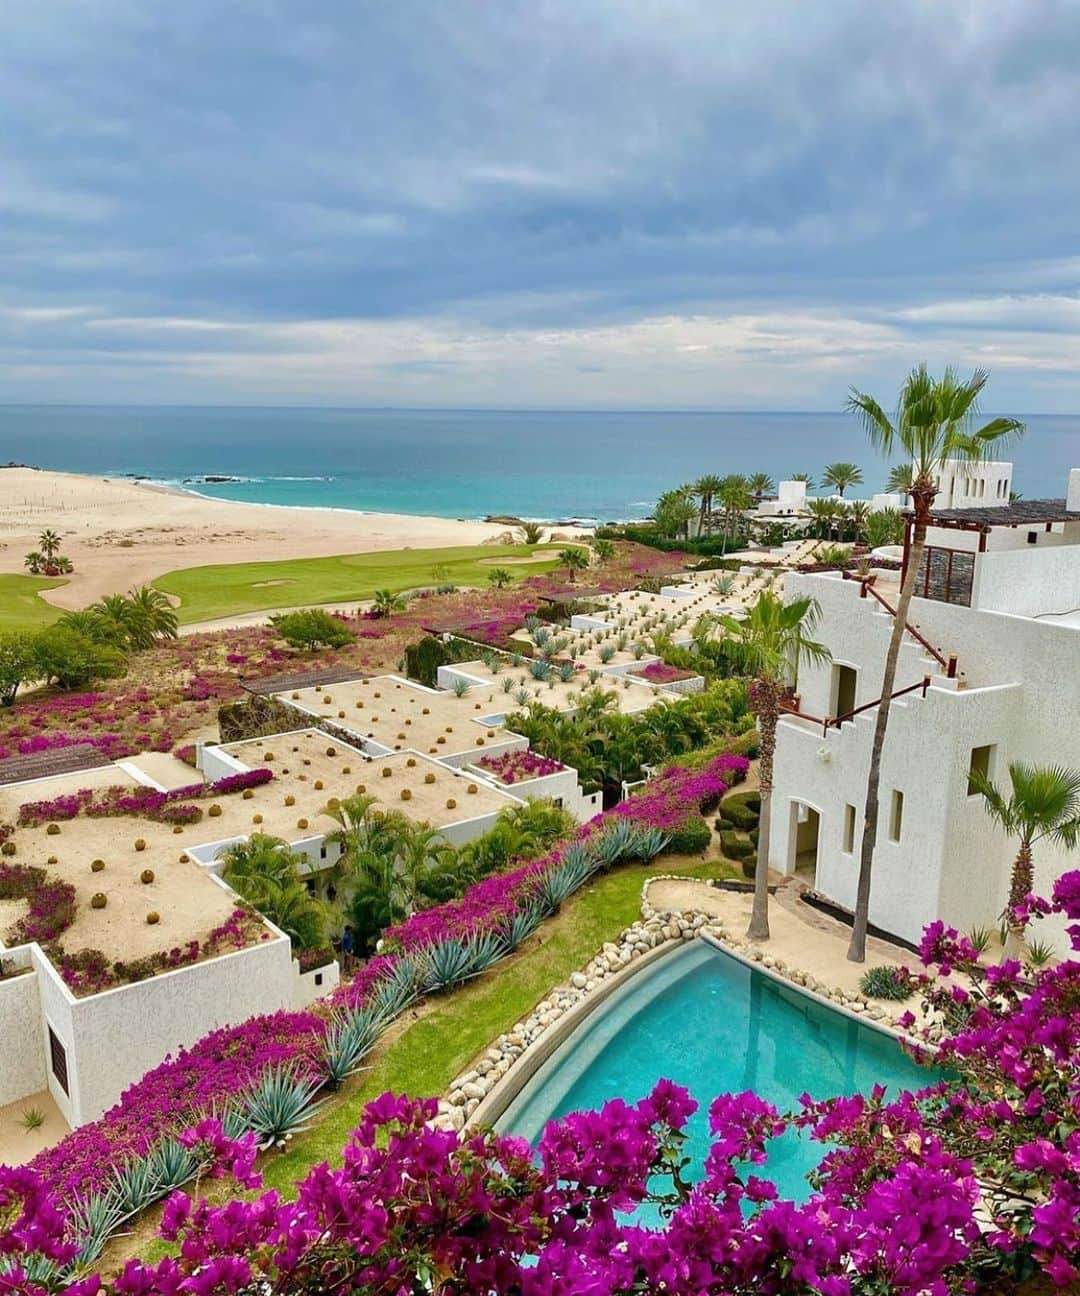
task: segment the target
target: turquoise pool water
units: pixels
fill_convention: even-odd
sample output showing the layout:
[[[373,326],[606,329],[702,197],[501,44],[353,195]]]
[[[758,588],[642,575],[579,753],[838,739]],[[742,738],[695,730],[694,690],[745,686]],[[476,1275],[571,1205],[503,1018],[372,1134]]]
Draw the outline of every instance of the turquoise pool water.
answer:
[[[691,943],[644,970],[595,1010],[547,1061],[497,1122],[498,1130],[536,1140],[547,1121],[572,1111],[597,1108],[613,1096],[636,1102],[662,1075],[686,1086],[701,1105],[690,1123],[688,1152],[699,1166],[709,1145],[707,1115],[708,1104],[718,1093],[751,1090],[783,1110],[796,1108],[802,1092],[820,1098],[843,1093],[867,1092],[878,1082],[891,1089],[920,1088],[933,1082],[933,1072],[908,1058],[891,1037],[824,1006],[699,940]],[[801,1201],[810,1192],[805,1177],[826,1152],[823,1146],[792,1131],[772,1142],[765,1171],[785,1197]]]

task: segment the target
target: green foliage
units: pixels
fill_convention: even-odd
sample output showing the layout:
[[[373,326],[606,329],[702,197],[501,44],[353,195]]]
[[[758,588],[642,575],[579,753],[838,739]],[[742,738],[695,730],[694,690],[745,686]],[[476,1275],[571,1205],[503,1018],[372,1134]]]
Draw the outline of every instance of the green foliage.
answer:
[[[342,648],[353,642],[355,636],[342,622],[322,609],[312,608],[273,616],[269,619],[279,635],[292,647],[313,652],[321,648]]]
[[[692,816],[682,827],[672,830],[668,835],[667,850],[671,853],[685,855],[701,854],[708,849],[711,839],[711,832],[705,820],[697,816]]]
[[[859,983],[861,991],[866,997],[900,1002],[910,998],[914,990],[914,982],[907,970],[886,965],[870,967],[862,976]]]
[[[314,1099],[320,1082],[316,1079],[302,1076],[289,1065],[279,1065],[269,1069],[246,1091],[240,1095],[240,1103],[248,1126],[256,1135],[262,1148],[267,1148],[282,1143],[295,1134],[306,1129],[322,1104]]]
[[[305,858],[288,848],[284,842],[268,835],[256,833],[246,840],[229,847],[222,855],[224,880],[271,922],[287,935],[296,951],[319,948],[325,944],[326,913],[322,905],[312,897],[301,879],[299,869]]]
[[[523,543],[530,546],[540,543],[543,535],[543,528],[539,523],[533,522],[522,522],[518,529]]]
[[[176,614],[166,594],[144,585],[125,594],[107,595],[88,608],[66,614],[58,623],[99,643],[130,651],[142,651],[151,647],[159,640],[176,638],[178,625]]]
[[[426,636],[417,642],[409,645],[405,651],[405,671],[408,677],[430,687],[436,687],[438,668],[464,658],[456,658],[453,652],[442,640],[432,636]],[[473,644],[472,653],[476,651]]]
[[[903,519],[898,509],[889,508],[873,511],[868,515],[863,530],[863,538],[866,544],[873,548],[903,543]]]
[[[375,591],[372,601],[372,611],[375,616],[381,618],[389,618],[393,613],[403,611],[407,602],[403,595],[388,588],[382,588]]]
[[[119,678],[126,673],[126,661],[122,653],[114,647],[98,643],[75,631],[56,625],[39,632],[35,638],[36,673],[41,678],[65,690],[81,688],[98,679]]]
[[[738,861],[751,858],[755,852],[754,844],[749,838],[740,834],[733,830],[723,830],[720,834],[721,847],[724,855],[730,859]]]
[[[861,470],[852,462],[838,462],[828,465],[825,469],[822,476],[822,485],[833,487],[842,497],[847,487],[863,483],[863,476]]]
[[[513,579],[512,573],[506,568],[500,567],[496,567],[489,572],[488,579],[489,584],[497,589],[502,589],[511,583]]]
[[[36,677],[40,668],[35,637],[25,632],[13,632],[0,635],[0,706],[10,706],[14,703],[19,687]]]

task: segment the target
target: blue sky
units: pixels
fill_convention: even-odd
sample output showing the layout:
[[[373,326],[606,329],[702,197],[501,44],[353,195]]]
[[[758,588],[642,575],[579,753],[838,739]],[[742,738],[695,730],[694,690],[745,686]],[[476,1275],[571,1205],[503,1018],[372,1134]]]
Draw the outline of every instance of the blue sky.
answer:
[[[990,407],[1028,412],[1080,410],[1080,167],[1080,5],[1049,0],[738,2],[727,0],[465,0],[321,3],[7,0],[0,58],[0,400],[825,409],[839,407],[850,382],[890,397],[913,362],[991,368]]]

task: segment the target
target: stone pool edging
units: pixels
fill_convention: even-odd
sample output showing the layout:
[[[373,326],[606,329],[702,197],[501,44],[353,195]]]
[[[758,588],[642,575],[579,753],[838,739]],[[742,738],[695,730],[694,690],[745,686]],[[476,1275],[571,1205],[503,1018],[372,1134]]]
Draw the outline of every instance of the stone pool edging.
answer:
[[[722,919],[697,911],[654,909],[648,898],[653,882],[694,880],[678,874],[654,874],[644,881],[641,896],[641,918],[623,930],[615,941],[608,941],[584,967],[554,988],[527,1016],[498,1037],[470,1068],[454,1078],[440,1102],[434,1125],[459,1131],[469,1126],[493,1126],[525,1085],[579,1024],[600,1004],[632,976],[688,940],[703,938],[722,952],[859,1023],[882,1032],[899,1041],[932,1052],[933,1046],[901,1032],[886,1011],[859,994],[827,984],[771,955],[755,943],[730,935]]]

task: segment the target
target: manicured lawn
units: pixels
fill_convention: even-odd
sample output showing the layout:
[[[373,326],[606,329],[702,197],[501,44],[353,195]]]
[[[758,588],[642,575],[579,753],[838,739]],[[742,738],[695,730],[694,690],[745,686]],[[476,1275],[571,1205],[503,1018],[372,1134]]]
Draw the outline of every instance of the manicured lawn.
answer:
[[[477,546],[401,550],[273,562],[225,564],[182,569],[168,573],[152,582],[158,588],[181,599],[178,615],[182,624],[277,607],[339,603],[370,598],[378,588],[399,592],[448,581],[461,585],[486,585],[492,568],[503,563],[516,580],[556,569],[559,546],[483,545]],[[538,562],[519,561],[542,554],[551,555]]]
[[[17,574],[0,574],[0,631],[33,630],[52,623],[62,615],[62,611],[50,605],[39,597],[39,592],[65,584],[66,580],[55,578],[46,578]]]

